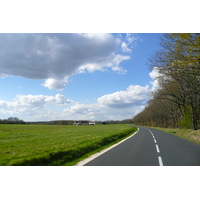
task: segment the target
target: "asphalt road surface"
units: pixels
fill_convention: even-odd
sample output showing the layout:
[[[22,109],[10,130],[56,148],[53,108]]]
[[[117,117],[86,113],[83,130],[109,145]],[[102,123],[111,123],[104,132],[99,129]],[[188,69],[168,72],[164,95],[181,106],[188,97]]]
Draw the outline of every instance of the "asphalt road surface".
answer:
[[[128,139],[120,144],[94,159],[85,164],[84,166],[200,166],[200,145],[195,144],[191,142],[165,132],[151,128],[138,127],[139,131],[132,137]]]

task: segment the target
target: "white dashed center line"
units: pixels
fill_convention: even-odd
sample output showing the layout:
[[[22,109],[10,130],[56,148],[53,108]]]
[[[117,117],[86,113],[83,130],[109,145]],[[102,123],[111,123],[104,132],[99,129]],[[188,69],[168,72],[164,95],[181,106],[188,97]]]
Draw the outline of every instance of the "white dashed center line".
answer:
[[[158,145],[156,143],[156,147],[157,153],[161,153],[160,152]]]
[[[159,166],[163,166],[163,164],[161,156],[158,156]]]
[[[148,129],[150,132],[154,140],[154,141],[156,148],[157,153],[160,154],[160,151],[156,140],[154,135],[151,131],[151,130]],[[163,166],[162,158],[159,154],[158,158],[159,166]]]

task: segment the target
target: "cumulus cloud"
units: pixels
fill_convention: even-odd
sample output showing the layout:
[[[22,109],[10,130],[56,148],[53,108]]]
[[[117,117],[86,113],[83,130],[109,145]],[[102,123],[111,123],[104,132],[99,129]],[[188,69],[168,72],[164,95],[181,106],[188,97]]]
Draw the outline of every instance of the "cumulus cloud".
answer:
[[[159,69],[158,67],[154,67],[153,69],[149,74],[149,76],[153,79],[155,79],[159,77],[160,76]]]
[[[62,91],[65,87],[66,86],[65,82],[67,83],[67,81],[62,80],[64,81],[61,81],[51,78],[49,78],[45,81],[46,82],[41,85],[50,89],[56,89]]]
[[[52,89],[64,89],[66,85],[68,77],[69,77],[77,73],[90,72],[97,70],[104,70],[108,68],[123,74],[126,72],[120,65],[122,61],[130,59],[129,56],[119,54],[116,53],[122,44],[123,48],[123,51],[127,52],[131,51],[129,46],[133,41],[133,36],[126,36],[126,41],[123,41],[119,38],[115,37],[111,34],[55,34],[51,34],[0,34],[0,77],[4,77],[8,75],[17,76],[30,79],[42,79],[46,80],[43,86]]]
[[[58,94],[54,95],[56,96],[40,95],[17,95],[16,100],[15,98],[15,103],[18,103],[22,105],[27,105],[32,106],[36,105],[37,107],[41,107],[46,105],[48,104],[65,105],[73,102],[73,101],[69,99],[65,100],[65,99],[64,95]]]
[[[96,104],[85,104],[75,103],[77,104],[73,105],[69,108],[63,110],[63,112],[65,112],[67,116],[68,116],[75,119],[96,119],[101,115],[102,111],[100,111],[100,105]]]
[[[154,68],[148,75],[153,79],[151,89],[148,85],[144,86],[136,85],[131,85],[127,87],[125,91],[118,91],[110,94],[104,95],[98,98],[96,104],[85,104],[77,103],[73,105],[68,108],[63,110],[66,118],[70,119],[74,119],[109,120],[120,120],[128,118],[132,118],[135,115],[140,112],[144,109],[146,104],[150,97],[151,92],[158,88],[159,86],[156,78],[160,76],[158,68]]]
[[[121,120],[127,118],[132,118],[134,114],[135,114],[139,111],[144,108],[144,106],[148,100],[149,98],[150,88],[149,90],[148,86],[144,87],[137,85],[131,85],[125,90],[127,91],[119,91],[111,94],[105,95],[97,99],[97,102],[93,104],[85,104],[77,103],[63,110],[65,114],[66,118],[76,119],[107,120]]]
[[[121,47],[123,52],[131,52],[132,51],[129,47],[128,49],[128,44],[126,42],[122,42]]]
[[[26,114],[37,113],[41,111],[39,110],[46,108],[46,106],[51,105],[61,106],[68,105],[74,102],[74,101],[69,99],[65,99],[64,95],[58,94],[54,95],[56,96],[40,95],[33,95],[29,94],[31,95],[17,95],[14,101],[8,102],[10,101],[4,101],[0,100],[0,110],[1,114],[6,115],[11,115],[9,116],[18,115],[21,113]]]
[[[158,67],[154,67],[153,69],[149,74],[149,76],[154,80],[150,82],[152,85],[152,90],[151,88],[152,92],[157,90],[157,88],[158,90],[160,86],[159,85],[158,79],[161,75],[162,76],[159,72],[159,68]]]
[[[121,46],[122,52],[127,53],[133,52],[132,51],[132,47],[133,49],[136,44],[136,40],[140,39],[138,37],[137,38],[135,34],[126,33],[126,36],[124,40],[122,41]]]
[[[17,95],[13,101],[4,101],[0,100],[0,118],[7,118],[11,116],[16,116],[25,120],[42,120],[65,119],[69,119],[76,120],[80,119],[95,120],[121,120],[127,118],[132,118],[134,115],[143,110],[149,98],[150,93],[158,86],[155,80],[159,75],[159,73],[156,68],[148,75],[154,80],[152,83],[153,87],[149,89],[149,86],[132,85],[128,86],[125,90],[121,91],[117,91],[113,93],[101,96],[97,99],[95,103],[91,104],[84,104],[68,99],[66,99],[64,95],[58,94],[54,96],[42,95]],[[58,84],[50,81],[50,82],[46,84]]]
[[[131,109],[124,111],[126,110],[118,110],[110,108],[107,108],[103,106],[99,103],[91,104],[84,104],[78,103],[74,105],[73,105],[69,108],[63,110],[63,111],[65,114],[65,118],[71,119],[75,119],[79,120],[83,119],[95,120],[109,120],[113,119],[118,120],[126,118],[129,116],[130,118],[133,116],[133,112],[131,112]]]
[[[131,85],[125,90],[127,91],[119,91],[112,94],[105,95],[101,97],[97,100],[101,105],[112,108],[122,108],[129,107],[135,105],[141,105],[145,104],[149,97],[150,90],[148,87],[150,86],[142,87],[144,86],[135,85]]]

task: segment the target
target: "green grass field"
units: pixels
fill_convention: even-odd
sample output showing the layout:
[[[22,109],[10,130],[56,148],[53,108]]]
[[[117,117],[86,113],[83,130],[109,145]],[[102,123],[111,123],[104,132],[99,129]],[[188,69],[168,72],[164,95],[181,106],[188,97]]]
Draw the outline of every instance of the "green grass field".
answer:
[[[38,166],[53,165],[69,165],[75,160],[81,158],[87,154],[102,148],[115,142],[120,140],[129,135],[137,130],[135,127],[128,126],[123,124],[107,125],[84,126],[62,125],[8,125],[0,125],[0,165],[3,166],[17,165],[21,166],[28,165]]]

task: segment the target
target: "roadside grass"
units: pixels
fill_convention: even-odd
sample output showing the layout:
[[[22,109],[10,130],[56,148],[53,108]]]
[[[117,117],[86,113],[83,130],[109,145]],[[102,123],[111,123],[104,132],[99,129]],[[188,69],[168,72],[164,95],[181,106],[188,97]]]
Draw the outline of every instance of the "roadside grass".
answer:
[[[83,126],[57,125],[26,125],[2,124],[0,127],[0,166],[10,166],[14,165],[23,166],[46,166],[51,165],[55,166],[64,165],[72,165],[90,154],[100,150],[128,136],[137,130],[135,127],[127,126],[123,124],[107,125]]]
[[[183,129],[173,129],[165,128],[151,127],[157,129],[158,129],[171,134],[178,136],[184,139],[188,140],[197,144],[200,145],[200,130]]]

